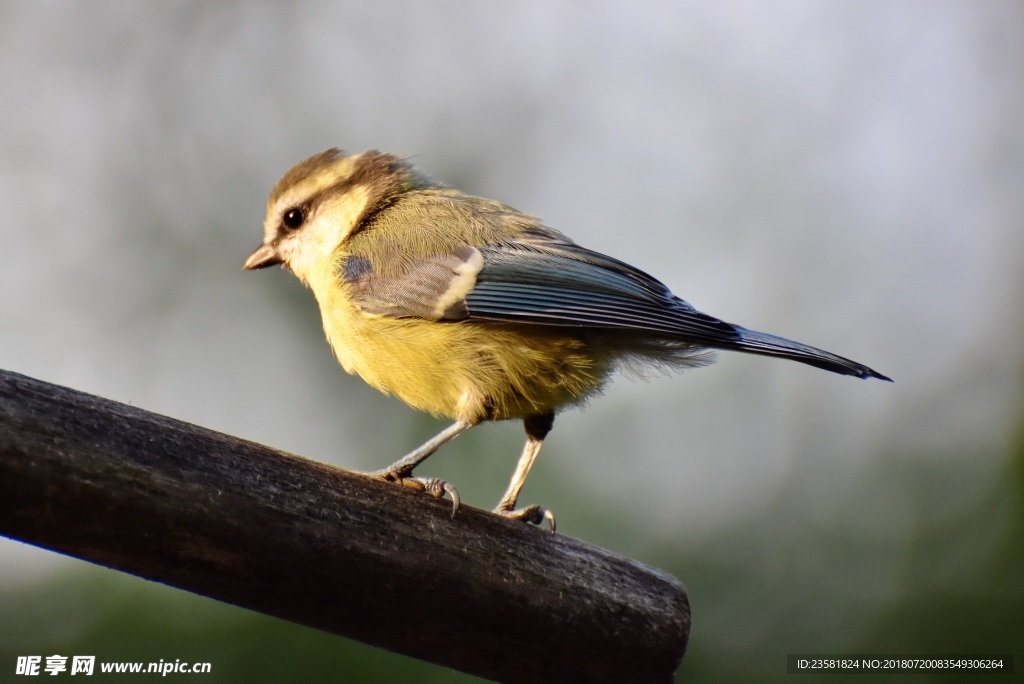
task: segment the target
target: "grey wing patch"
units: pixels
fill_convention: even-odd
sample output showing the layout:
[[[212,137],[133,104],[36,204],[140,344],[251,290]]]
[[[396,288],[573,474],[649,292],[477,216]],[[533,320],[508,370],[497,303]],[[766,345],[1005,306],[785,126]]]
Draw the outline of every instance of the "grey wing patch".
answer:
[[[740,339],[734,326],[697,311],[686,302],[674,296],[666,286],[647,274],[623,262],[572,244],[527,245],[511,244],[495,248],[484,248],[484,265],[475,287],[466,299],[471,319],[531,323],[560,326],[642,330],[651,333],[684,338],[711,346],[732,344]]]
[[[459,320],[469,316],[465,298],[476,282],[477,275],[483,266],[483,257],[477,248],[467,245],[451,253],[418,258],[408,261],[398,273],[384,273],[374,268],[372,261],[366,257],[351,255],[341,262],[337,270],[338,275],[351,289],[353,302],[366,313],[398,318],[418,318],[430,320]]]

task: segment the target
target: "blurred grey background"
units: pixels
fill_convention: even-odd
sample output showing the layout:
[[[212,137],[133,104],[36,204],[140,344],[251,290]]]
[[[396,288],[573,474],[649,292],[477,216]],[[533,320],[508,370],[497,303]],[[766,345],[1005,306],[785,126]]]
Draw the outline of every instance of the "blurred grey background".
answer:
[[[0,367],[97,394],[351,469],[379,469],[445,425],[372,390],[337,367],[322,336],[314,298],[284,272],[243,273],[242,260],[258,245],[268,189],[292,163],[331,146],[407,153],[436,178],[541,217],[579,242],[648,270],[697,307],[722,318],[826,348],[892,375],[896,384],[856,381],[792,363],[722,354],[717,365],[678,377],[615,382],[604,397],[560,417],[522,497],[557,511],[560,531],[668,570],[687,584],[694,612],[693,639],[679,678],[699,681],[782,680],[790,652],[1024,653],[1024,405],[1022,401],[1024,305],[1024,5],[1010,0],[823,2],[468,2],[5,2],[0,7],[0,181],[4,265],[0,272]],[[466,681],[470,678],[10,541],[0,540],[0,673],[13,673],[15,655],[94,654],[101,660],[202,660],[214,665],[203,681],[362,680]],[[504,489],[523,441],[520,424],[482,425],[430,460],[422,472],[455,482],[469,505],[491,508]]]

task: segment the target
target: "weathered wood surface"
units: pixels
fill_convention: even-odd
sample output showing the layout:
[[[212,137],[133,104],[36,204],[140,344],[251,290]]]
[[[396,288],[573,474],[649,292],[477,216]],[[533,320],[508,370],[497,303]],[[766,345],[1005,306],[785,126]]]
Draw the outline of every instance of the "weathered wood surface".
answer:
[[[463,506],[452,519],[450,503],[153,413],[0,370],[0,534],[237,605],[488,678],[508,682],[585,682],[670,681],[685,651],[691,617],[685,591],[672,576],[579,541]]]

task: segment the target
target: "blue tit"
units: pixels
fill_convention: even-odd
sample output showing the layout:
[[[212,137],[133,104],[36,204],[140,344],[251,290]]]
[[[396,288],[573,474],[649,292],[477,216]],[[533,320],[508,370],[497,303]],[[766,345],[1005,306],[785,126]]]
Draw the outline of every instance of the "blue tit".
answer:
[[[843,375],[890,380],[869,367],[821,349],[728,323],[695,309],[652,276],[621,261],[580,246],[565,235],[504,204],[460,192],[431,180],[402,157],[376,151],[350,155],[333,148],[297,164],[280,179],[269,196],[262,243],[243,264],[246,270],[281,264],[312,290],[319,306],[327,339],[343,369],[415,408],[455,420],[453,425],[375,476],[442,497],[447,491],[458,508],[458,492],[442,479],[413,477],[413,470],[434,452],[470,428],[484,421],[522,419],[527,441],[508,489],[494,511],[500,515],[536,524],[555,521],[549,509],[535,505],[516,508],[520,492],[558,411],[580,404],[600,392],[616,369],[646,365],[679,370],[710,364],[714,350],[728,350],[792,360]]]

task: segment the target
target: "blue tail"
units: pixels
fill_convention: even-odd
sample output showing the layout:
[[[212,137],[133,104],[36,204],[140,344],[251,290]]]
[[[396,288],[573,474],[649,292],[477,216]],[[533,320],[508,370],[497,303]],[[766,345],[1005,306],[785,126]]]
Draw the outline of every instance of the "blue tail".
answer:
[[[739,335],[739,340],[720,346],[722,348],[756,354],[786,358],[837,373],[865,379],[871,377],[891,382],[890,378],[862,364],[817,348],[780,337],[747,329],[740,326],[733,326]]]

